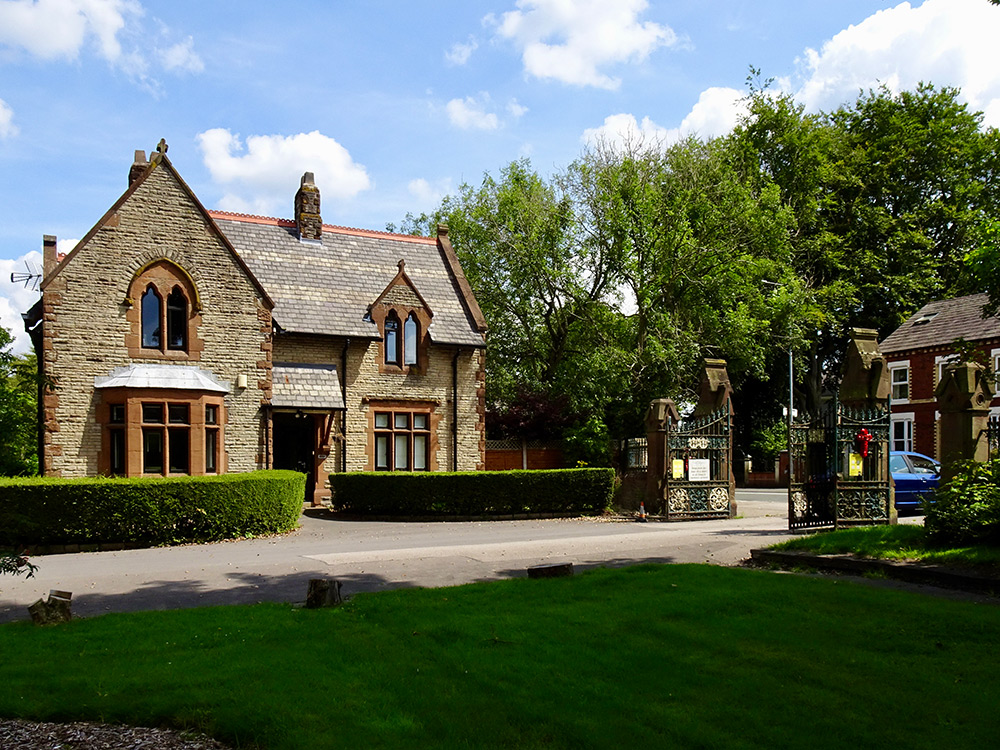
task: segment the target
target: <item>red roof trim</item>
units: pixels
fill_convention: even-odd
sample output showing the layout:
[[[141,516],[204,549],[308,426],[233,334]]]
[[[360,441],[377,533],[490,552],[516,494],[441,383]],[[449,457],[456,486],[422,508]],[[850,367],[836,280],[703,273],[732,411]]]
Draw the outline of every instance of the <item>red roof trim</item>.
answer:
[[[323,231],[346,235],[373,238],[391,238],[398,241],[404,241],[425,244],[436,244],[436,238],[397,234],[386,232],[346,227],[335,225],[323,224]],[[292,228],[297,225],[293,220],[213,210],[208,210],[209,214],[213,219],[235,221],[247,223],[270,225],[288,228]]]

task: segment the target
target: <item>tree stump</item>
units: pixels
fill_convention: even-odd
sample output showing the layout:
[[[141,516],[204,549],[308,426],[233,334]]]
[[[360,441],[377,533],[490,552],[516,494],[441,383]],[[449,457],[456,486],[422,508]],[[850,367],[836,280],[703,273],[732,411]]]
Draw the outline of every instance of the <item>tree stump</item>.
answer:
[[[568,577],[573,575],[573,563],[555,563],[553,564],[544,564],[527,568],[527,572],[528,578],[535,579],[541,578]]]
[[[343,603],[341,592],[342,585],[340,581],[333,579],[309,579],[305,608],[319,608],[335,606]]]
[[[58,590],[50,590],[48,601],[38,600],[27,609],[35,625],[49,625],[67,622],[72,619],[71,608],[71,601],[72,593]]]

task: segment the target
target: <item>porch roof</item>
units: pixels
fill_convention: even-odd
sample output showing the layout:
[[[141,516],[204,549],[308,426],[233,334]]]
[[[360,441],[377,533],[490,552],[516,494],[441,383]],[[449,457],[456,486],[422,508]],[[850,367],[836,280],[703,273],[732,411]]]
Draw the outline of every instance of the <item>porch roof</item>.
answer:
[[[213,374],[196,366],[157,364],[134,364],[112,370],[108,377],[96,376],[94,380],[95,388],[99,389],[110,388],[155,388],[185,390],[220,393],[229,393],[230,389],[228,385],[216,379]]]
[[[345,408],[336,366],[295,363],[275,363],[272,370],[272,407],[329,411],[334,410],[341,410]]]

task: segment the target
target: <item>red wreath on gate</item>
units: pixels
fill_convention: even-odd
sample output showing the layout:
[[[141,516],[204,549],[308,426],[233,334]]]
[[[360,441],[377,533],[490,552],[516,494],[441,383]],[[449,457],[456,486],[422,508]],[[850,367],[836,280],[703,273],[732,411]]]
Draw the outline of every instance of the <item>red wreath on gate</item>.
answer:
[[[867,459],[869,451],[869,444],[873,439],[873,435],[870,434],[866,428],[860,431],[856,436],[856,440],[862,457]]]

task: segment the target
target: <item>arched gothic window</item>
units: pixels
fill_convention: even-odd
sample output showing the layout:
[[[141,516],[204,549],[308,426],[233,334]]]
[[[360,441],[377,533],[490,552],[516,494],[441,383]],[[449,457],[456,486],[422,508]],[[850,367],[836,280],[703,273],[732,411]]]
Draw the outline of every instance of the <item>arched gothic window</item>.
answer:
[[[404,364],[408,366],[417,364],[418,360],[418,345],[419,325],[417,321],[416,314],[411,312],[404,324]]]
[[[197,289],[192,278],[184,269],[168,259],[162,258],[151,262],[137,271],[130,283],[125,301],[128,306],[129,333],[125,337],[130,357],[176,360],[199,360],[205,344],[198,334],[201,320],[201,304]]]
[[[166,321],[167,337],[167,348],[174,350],[186,350],[187,346],[188,311],[188,301],[180,287],[175,285],[167,299]]]
[[[399,320],[394,312],[390,312],[386,318],[384,324],[384,359],[386,364],[400,365],[399,346]]]
[[[153,284],[149,284],[141,297],[141,312],[142,348],[161,349],[161,325],[161,299]]]

